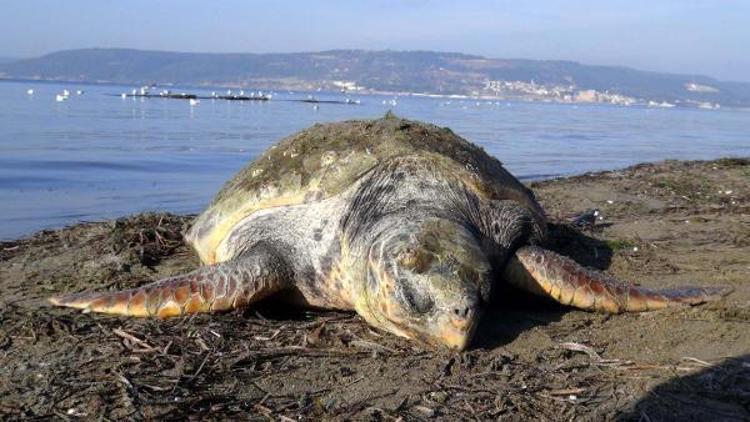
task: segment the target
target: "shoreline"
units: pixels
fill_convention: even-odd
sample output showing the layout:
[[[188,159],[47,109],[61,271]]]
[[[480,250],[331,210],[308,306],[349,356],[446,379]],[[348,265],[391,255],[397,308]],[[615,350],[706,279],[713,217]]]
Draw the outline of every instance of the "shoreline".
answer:
[[[548,183],[556,181],[562,181],[580,178],[603,177],[611,174],[629,171],[636,168],[652,166],[658,166],[670,163],[683,163],[689,165],[693,164],[714,163],[730,162],[735,161],[749,161],[750,157],[736,157],[728,156],[710,160],[682,160],[670,159],[651,162],[650,161],[638,163],[621,168],[609,170],[599,170],[567,175],[557,175],[548,177],[544,175],[534,175],[518,178],[525,186],[533,186],[540,183]],[[193,213],[183,214],[177,214],[167,210],[145,210],[137,213],[123,215],[116,218],[87,220],[74,222],[60,226],[41,228],[20,236],[9,238],[0,238],[0,248],[3,244],[10,243],[32,237],[39,233],[52,232],[62,230],[73,227],[80,224],[91,224],[104,223],[142,214],[159,213],[163,213],[187,217],[193,217],[198,215]]]

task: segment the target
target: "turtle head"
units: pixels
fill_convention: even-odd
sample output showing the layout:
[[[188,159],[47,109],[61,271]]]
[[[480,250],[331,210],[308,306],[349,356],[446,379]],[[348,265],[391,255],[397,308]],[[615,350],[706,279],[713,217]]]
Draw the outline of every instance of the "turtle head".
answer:
[[[476,236],[469,228],[448,220],[432,220],[421,223],[412,223],[394,228],[378,237],[369,249],[367,280],[365,290],[365,309],[359,309],[372,324],[399,335],[420,340],[432,344],[440,344],[459,350],[466,348],[471,340],[478,320],[482,304],[489,294],[490,266]]]

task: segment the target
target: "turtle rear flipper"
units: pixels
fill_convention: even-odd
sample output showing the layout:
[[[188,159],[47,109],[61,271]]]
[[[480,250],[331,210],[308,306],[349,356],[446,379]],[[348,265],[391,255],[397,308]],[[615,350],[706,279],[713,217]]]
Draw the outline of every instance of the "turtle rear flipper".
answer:
[[[527,246],[519,249],[509,260],[503,271],[504,279],[514,286],[535,294],[551,298],[562,304],[584,309],[613,313],[648,311],[678,305],[695,305],[719,299],[731,292],[731,287],[685,287],[666,289],[651,289],[630,285],[599,272],[585,268],[570,259],[548,250],[535,246]]]
[[[287,287],[290,280],[286,264],[275,252],[263,247],[255,247],[251,251],[226,262],[202,267],[190,273],[165,279],[138,288],[113,292],[86,292],[54,297],[48,299],[52,304],[96,312],[143,317],[152,316],[164,317],[179,316],[186,314],[236,309],[257,301]]]

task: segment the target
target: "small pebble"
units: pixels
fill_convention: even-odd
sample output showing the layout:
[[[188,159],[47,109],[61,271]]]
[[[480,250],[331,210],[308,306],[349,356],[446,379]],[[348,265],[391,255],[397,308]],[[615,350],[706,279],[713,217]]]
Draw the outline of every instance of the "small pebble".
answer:
[[[612,204],[615,202],[611,200],[607,200],[606,202],[611,205]]]
[[[442,391],[439,391],[435,392],[431,392],[429,395],[431,399],[437,402],[441,403],[445,403],[449,397],[447,393]]]
[[[66,411],[67,415],[78,417],[83,417],[87,416],[87,414],[74,408],[70,408]]]
[[[425,406],[419,405],[413,407],[416,410],[427,417],[431,417],[435,415],[435,413],[434,409]]]
[[[633,247],[633,251],[636,252],[638,251],[638,247],[636,246],[637,247]]]
[[[572,394],[568,396],[568,399],[571,401],[575,401],[577,400],[577,396]]]

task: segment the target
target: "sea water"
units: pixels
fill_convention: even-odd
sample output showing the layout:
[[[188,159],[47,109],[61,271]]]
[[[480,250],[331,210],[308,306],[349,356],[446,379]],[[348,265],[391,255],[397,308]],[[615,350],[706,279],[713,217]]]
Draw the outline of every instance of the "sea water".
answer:
[[[484,147],[487,152],[501,160],[512,173],[523,180],[549,178],[598,170],[616,169],[640,162],[668,159],[710,159],[728,156],[750,156],[750,112],[743,110],[707,110],[534,103],[407,96],[350,95],[359,105],[296,102],[311,95],[321,100],[345,100],[344,93],[275,92],[271,102],[204,100],[192,107],[187,100],[151,98],[123,98],[119,95],[135,87],[0,81],[0,239],[16,238],[43,228],[54,228],[82,221],[96,221],[148,210],[163,210],[181,213],[199,213],[228,178],[273,143],[315,123],[358,118],[378,118],[392,109],[398,116],[426,121],[451,128],[455,133]],[[174,91],[210,95],[211,90],[170,88]],[[71,94],[67,100],[56,102],[56,95],[67,89]]]

